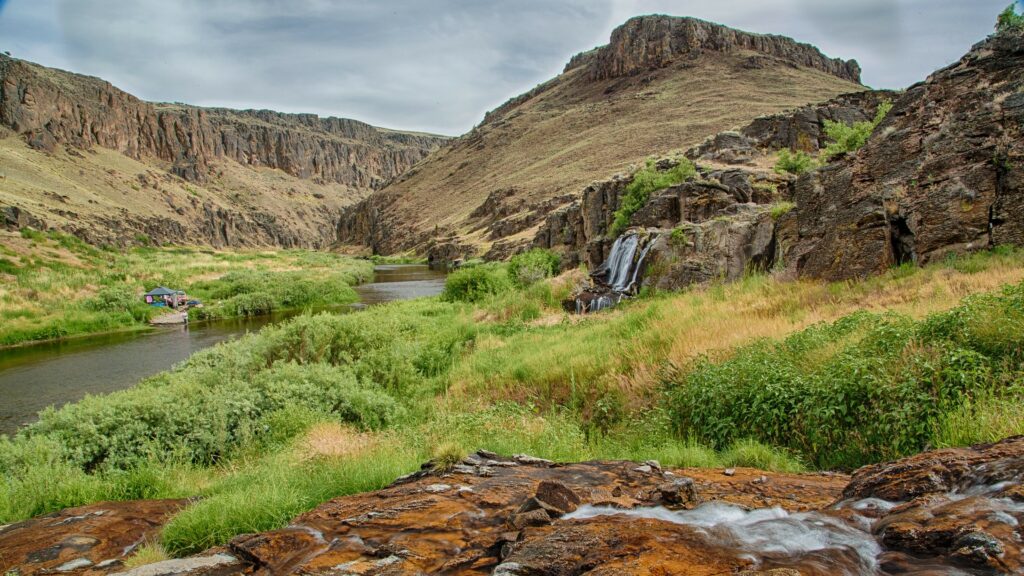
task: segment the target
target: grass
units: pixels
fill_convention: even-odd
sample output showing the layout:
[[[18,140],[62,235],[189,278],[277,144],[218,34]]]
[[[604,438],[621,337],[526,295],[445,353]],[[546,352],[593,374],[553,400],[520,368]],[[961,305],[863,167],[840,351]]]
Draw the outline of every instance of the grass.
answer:
[[[431,458],[447,466],[469,451],[484,448],[503,454],[528,453],[558,461],[598,459],[658,460],[671,468],[748,466],[779,471],[850,467],[935,446],[958,445],[1021,432],[1021,296],[1024,292],[1024,252],[1003,248],[919,268],[902,267],[868,281],[839,283],[787,282],[751,275],[739,282],[633,300],[603,315],[580,317],[563,314],[559,306],[578,273],[481,294],[471,302],[436,298],[386,304],[355,314],[309,314],[196,354],[187,363],[125,391],[84,400],[47,413],[12,439],[0,439],[0,523],[97,500],[151,497],[201,497],[169,521],[160,543],[169,554],[180,555],[224,543],[236,534],[277,528],[328,498],[379,488]]]
[[[164,549],[161,544],[146,542],[140,546],[128,557],[124,561],[124,567],[130,569],[166,560],[170,558],[169,554]]]
[[[325,253],[296,250],[284,250],[243,253],[194,248],[134,248],[123,252],[93,248],[74,237],[55,232],[45,233],[26,228],[18,234],[3,234],[4,253],[0,255],[0,273],[8,276],[0,285],[0,347],[33,342],[145,327],[149,319],[167,310],[145,305],[140,294],[160,284],[182,289],[203,300],[207,307],[192,311],[196,319],[260,314],[279,309],[327,306],[355,301],[356,296],[350,286],[371,276],[372,263]]]

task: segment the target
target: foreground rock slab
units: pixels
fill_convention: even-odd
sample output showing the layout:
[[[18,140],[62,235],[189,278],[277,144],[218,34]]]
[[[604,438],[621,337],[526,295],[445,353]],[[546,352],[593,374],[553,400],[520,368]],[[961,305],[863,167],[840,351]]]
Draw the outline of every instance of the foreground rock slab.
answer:
[[[890,574],[928,576],[1024,574],[1024,484],[1024,436],[992,444],[934,451],[893,462],[864,467],[853,474],[780,474],[745,468],[665,470],[658,462],[588,462],[563,465],[527,456],[502,457],[482,450],[443,470],[433,463],[379,491],[336,498],[297,518],[287,528],[237,537],[224,547],[193,557],[126,569],[120,559],[158,528],[165,517],[183,504],[179,501],[107,503],[70,510],[0,529],[1,565],[12,574],[115,574],[127,576],[327,575],[418,575],[422,574],[528,576],[690,575],[803,576]]]
[[[188,500],[146,500],[126,502],[105,502],[69,509],[0,528],[0,573],[6,576],[56,573],[81,575],[104,574],[123,570],[122,561],[144,542],[158,539],[158,531],[165,521],[186,504]]]

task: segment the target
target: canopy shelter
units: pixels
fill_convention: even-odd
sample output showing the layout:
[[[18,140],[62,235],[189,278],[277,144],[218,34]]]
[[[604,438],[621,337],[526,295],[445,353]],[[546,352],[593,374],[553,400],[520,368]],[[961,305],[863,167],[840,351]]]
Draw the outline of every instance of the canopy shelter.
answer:
[[[158,286],[143,295],[146,303],[151,304],[162,302],[173,308],[185,303],[186,297],[185,291],[172,289],[162,286]]]

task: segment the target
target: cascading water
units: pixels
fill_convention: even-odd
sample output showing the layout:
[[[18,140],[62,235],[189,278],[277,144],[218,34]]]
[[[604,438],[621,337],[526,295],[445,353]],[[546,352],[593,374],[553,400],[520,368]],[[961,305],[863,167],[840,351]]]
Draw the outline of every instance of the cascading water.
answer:
[[[657,236],[642,238],[637,232],[632,231],[618,237],[613,244],[606,260],[590,274],[600,288],[585,291],[575,298],[575,307],[578,314],[593,312],[613,307],[634,292],[645,260]]]

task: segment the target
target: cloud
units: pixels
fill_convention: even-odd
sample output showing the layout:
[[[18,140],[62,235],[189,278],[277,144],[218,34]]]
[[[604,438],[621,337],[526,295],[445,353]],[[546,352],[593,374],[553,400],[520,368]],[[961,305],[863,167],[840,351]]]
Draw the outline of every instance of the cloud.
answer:
[[[9,49],[17,56],[103,78],[147,100],[186,102],[199,105],[261,108],[351,117],[384,126],[459,134],[480,120],[487,110],[558,73],[571,54],[605,43],[612,29],[630,16],[652,12],[694,16],[757,32],[782,34],[815,44],[830,55],[860,60],[866,83],[881,87],[902,87],[953,61],[990,31],[995,17],[1008,0],[935,1],[931,0],[737,0],[712,3],[694,0],[383,0],[372,2],[339,0],[10,0],[0,14],[0,49]]]

